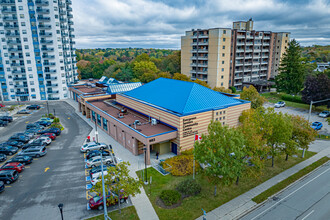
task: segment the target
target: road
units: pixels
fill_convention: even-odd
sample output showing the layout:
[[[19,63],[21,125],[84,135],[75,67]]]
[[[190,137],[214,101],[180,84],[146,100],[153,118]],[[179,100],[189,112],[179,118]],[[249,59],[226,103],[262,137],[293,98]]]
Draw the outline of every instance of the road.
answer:
[[[243,220],[270,220],[268,219],[277,220],[281,219],[289,220],[293,219],[300,220],[330,220],[330,210],[329,206],[330,202],[330,161],[319,169],[308,176],[282,192],[272,199],[268,201],[263,205],[240,219]]]
[[[16,182],[8,186],[3,193],[0,194],[0,219],[12,220],[29,219],[60,219],[58,204],[63,202],[64,206],[63,211],[64,219],[80,219],[96,214],[86,210],[86,184],[83,157],[79,149],[84,140],[91,131],[91,127],[78,116],[73,108],[65,102],[56,101],[58,102],[49,102],[49,109],[51,113],[56,109],[56,114],[65,128],[61,135],[49,146],[47,155],[34,161],[24,171]],[[24,131],[27,123],[37,121],[43,114],[47,113],[47,107],[40,110],[27,117],[18,117],[14,116],[15,120],[7,127],[0,130],[0,142],[6,141],[14,132]]]

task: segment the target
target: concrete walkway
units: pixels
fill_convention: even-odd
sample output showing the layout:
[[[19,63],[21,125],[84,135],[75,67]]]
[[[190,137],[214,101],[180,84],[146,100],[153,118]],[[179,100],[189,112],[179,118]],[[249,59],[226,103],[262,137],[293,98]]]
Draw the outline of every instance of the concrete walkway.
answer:
[[[124,161],[128,161],[130,164],[130,175],[135,178],[139,178],[138,177],[135,172],[144,168],[144,158],[139,156],[135,156],[129,151],[122,146],[110,136],[100,129],[98,129],[98,138],[99,142],[109,144],[111,145],[114,151],[116,157]],[[131,200],[136,209],[138,215],[141,220],[155,220],[159,219],[152,205],[143,188],[141,188],[141,194],[136,195],[135,197],[131,197]],[[90,134],[92,140],[95,135],[95,125],[88,119],[84,116],[78,110],[78,103],[70,99],[64,100],[69,104],[75,109],[77,114],[90,125],[93,129]],[[86,136],[82,138],[87,138]]]
[[[249,211],[257,207],[259,205],[251,200],[253,198],[271,187],[275,185],[279,182],[285,179],[311,164],[323,157],[326,156],[330,157],[330,141],[315,141],[311,146],[313,152],[314,150],[318,152],[317,154],[310,158],[281,173],[274,177],[243,194],[230,201],[219,207],[207,213],[204,217],[208,220],[214,220],[218,219],[225,220],[239,219],[241,217]],[[203,216],[202,216],[197,219],[203,220]]]

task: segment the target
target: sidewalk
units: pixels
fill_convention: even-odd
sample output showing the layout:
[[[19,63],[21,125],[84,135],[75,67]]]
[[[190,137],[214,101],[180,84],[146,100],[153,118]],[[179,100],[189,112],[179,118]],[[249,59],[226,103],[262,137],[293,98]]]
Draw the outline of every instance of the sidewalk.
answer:
[[[98,128],[98,138],[99,142],[104,142],[104,143],[112,145],[113,150],[117,158],[119,158],[130,163],[130,175],[135,178],[139,178],[138,177],[135,172],[144,168],[144,161],[143,157],[138,157],[133,155],[133,154],[123,147],[111,137],[102,130]],[[131,197],[131,200],[136,209],[138,215],[141,220],[155,220],[159,219],[154,209],[145,192],[143,186],[140,190],[142,192],[134,197]],[[64,100],[69,104],[75,109],[77,114],[93,128],[90,134],[91,138],[95,137],[95,125],[78,111],[78,103],[70,99]]]
[[[252,201],[252,197],[253,198],[283,180],[323,157],[326,156],[330,157],[330,147],[327,147],[312,157],[296,165],[261,184],[247,192],[226,203],[219,207],[211,211],[206,214],[206,220],[226,219],[227,220],[238,219],[244,214],[248,211],[256,207],[258,204]],[[202,216],[197,219],[203,220],[203,216]]]

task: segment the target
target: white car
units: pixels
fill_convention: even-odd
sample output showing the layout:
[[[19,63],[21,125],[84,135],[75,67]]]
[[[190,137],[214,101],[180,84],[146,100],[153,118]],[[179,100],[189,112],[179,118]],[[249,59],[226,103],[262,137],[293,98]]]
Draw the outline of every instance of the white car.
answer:
[[[91,184],[94,186],[96,183],[102,181],[102,176],[101,175],[97,177],[96,177],[91,180]],[[114,178],[113,176],[112,178],[113,182],[111,183],[115,183]],[[106,175],[105,173],[104,175]]]
[[[276,108],[285,107],[285,102],[284,101],[280,101],[278,102],[273,106]]]
[[[320,117],[325,118],[330,116],[330,111],[324,111],[320,113],[319,116]]]
[[[90,142],[86,144],[84,144],[81,148],[81,152],[88,152],[94,150],[102,150],[107,148],[107,145],[103,143]]]
[[[91,175],[91,179],[95,179],[102,176],[102,172],[96,172],[98,173],[94,173]],[[109,174],[108,173],[107,170],[104,170],[103,173],[105,175]]]
[[[44,136],[40,136],[35,139],[37,140],[43,140],[47,145],[51,144],[52,141],[51,138]]]
[[[91,167],[93,167],[101,165],[101,156],[97,156],[92,158],[91,158],[86,161],[86,166],[90,168]],[[102,156],[103,162],[103,164],[109,164],[113,163],[112,158],[111,156],[104,156],[103,158]]]

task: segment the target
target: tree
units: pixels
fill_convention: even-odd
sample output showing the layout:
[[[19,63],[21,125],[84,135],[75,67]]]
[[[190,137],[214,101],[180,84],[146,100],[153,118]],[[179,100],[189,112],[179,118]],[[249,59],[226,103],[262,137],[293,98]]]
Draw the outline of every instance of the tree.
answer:
[[[193,81],[193,82],[208,88],[210,88],[210,86],[204,81],[197,79]]]
[[[231,89],[227,89],[224,87],[214,87],[213,90],[219,92],[228,93],[232,93],[232,90]]]
[[[187,81],[191,81],[189,77],[186,75],[179,73],[174,73],[173,79],[178,80]]]
[[[245,155],[244,148],[244,137],[242,133],[239,129],[235,128],[230,128],[227,126],[223,126],[219,121],[214,121],[209,124],[208,129],[208,135],[202,134],[202,140],[195,143],[194,150],[195,159],[199,162],[203,164],[208,165],[205,169],[206,174],[215,186],[214,194],[216,197],[216,185],[220,180],[221,176],[221,181],[224,185],[228,185],[234,182],[241,174],[246,164],[242,159]]]
[[[306,150],[308,150],[309,145],[313,140],[314,142],[316,135],[317,137],[317,132],[313,129],[311,127],[309,122],[305,119],[300,116],[296,115],[292,115],[291,118],[293,125],[292,137],[291,138],[294,142],[296,146],[296,147],[301,148],[305,151]],[[289,155],[286,151],[286,159],[287,161]]]
[[[159,71],[153,62],[149,61],[142,61],[138,62],[134,62],[133,71],[135,79],[136,78],[140,78],[143,74],[148,73],[152,73],[154,74],[159,72]]]
[[[330,99],[330,79],[326,74],[322,73],[321,73],[316,76],[310,75],[309,75],[306,80],[304,89],[302,92],[302,101],[309,104],[312,101],[317,101],[321,100]],[[322,102],[313,104],[316,106],[323,105],[327,103],[329,107],[330,105],[330,101],[326,101],[328,102]]]
[[[265,101],[265,98],[261,96],[260,95],[257,91],[254,86],[250,85],[252,86],[247,87],[249,88],[245,87],[244,86],[243,91],[240,96],[241,99],[246,100],[251,102],[251,107],[255,109],[261,107]]]
[[[136,55],[135,62],[147,61],[150,61],[150,58],[148,54],[144,53],[141,54],[137,56]]]
[[[168,72],[162,72],[158,74],[157,73],[157,78],[162,78],[160,77],[165,78],[171,79],[172,77],[170,73]]]
[[[155,73],[147,72],[148,73],[144,73],[140,78],[141,82],[146,83],[150,82],[156,79],[156,77],[157,77]]]
[[[116,167],[108,167],[108,171],[107,169],[108,174],[104,176],[105,192],[106,196],[109,192],[109,191],[113,192],[118,195],[119,199],[123,194],[127,195],[131,195],[134,196],[137,194],[141,193],[140,189],[142,186],[142,182],[138,179],[136,179],[130,176],[128,166],[130,166],[130,162],[120,162],[122,163],[118,163]],[[91,191],[98,193],[100,195],[102,195],[102,182],[100,181],[95,184]],[[117,200],[120,201],[120,199]]]
[[[299,43],[294,39],[289,42],[288,47],[284,53],[281,61],[279,69],[279,73],[275,79],[276,87],[278,92],[284,92],[290,94],[295,94],[299,93],[303,89],[303,85],[305,78],[306,72],[304,66],[300,60],[301,56],[301,49]]]
[[[127,63],[125,63],[125,66],[120,69],[121,71],[116,74],[116,79],[122,81],[129,82],[133,77],[133,72],[129,64]]]

